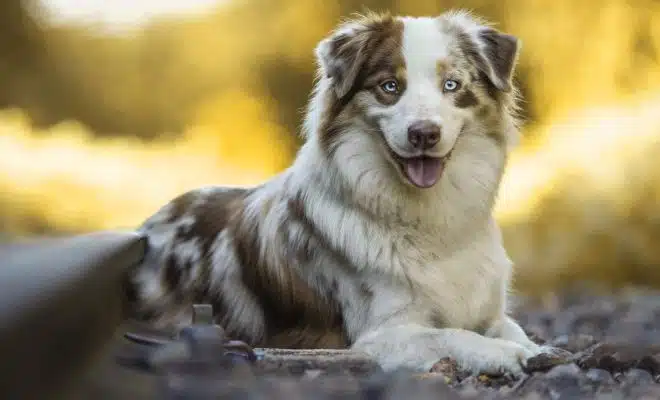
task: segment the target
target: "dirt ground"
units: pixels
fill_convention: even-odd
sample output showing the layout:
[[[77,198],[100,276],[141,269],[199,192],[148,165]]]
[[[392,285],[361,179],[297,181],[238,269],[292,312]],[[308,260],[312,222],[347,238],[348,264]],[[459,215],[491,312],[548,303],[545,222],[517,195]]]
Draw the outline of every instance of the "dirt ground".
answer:
[[[386,374],[370,368],[355,369],[345,365],[324,371],[310,364],[299,364],[294,368],[272,368],[266,373],[263,368],[249,368],[242,364],[212,374],[195,372],[194,368],[183,374],[157,375],[115,367],[96,370],[94,384],[81,391],[77,398],[95,398],[234,399],[515,399],[660,399],[660,292],[630,289],[615,293],[598,294],[582,287],[559,295],[539,300],[520,299],[515,315],[534,340],[569,350],[573,354],[563,358],[539,358],[530,360],[527,375],[519,379],[503,376],[467,376],[457,369],[452,360],[441,360],[429,374],[413,374],[404,371],[394,374]]]

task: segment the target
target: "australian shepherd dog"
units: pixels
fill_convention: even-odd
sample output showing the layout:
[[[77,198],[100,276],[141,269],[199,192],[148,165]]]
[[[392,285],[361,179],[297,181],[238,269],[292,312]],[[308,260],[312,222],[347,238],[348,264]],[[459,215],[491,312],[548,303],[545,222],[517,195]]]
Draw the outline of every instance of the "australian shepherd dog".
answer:
[[[512,79],[520,48],[520,40],[463,11],[453,11],[434,17],[404,17],[385,14],[365,14],[345,21],[315,47],[318,74],[302,127],[304,141],[291,167],[259,186],[242,188],[219,186],[197,188],[174,199],[153,214],[138,228],[148,239],[149,251],[143,263],[134,270],[131,280],[136,316],[160,326],[178,326],[189,322],[192,303],[209,303],[214,305],[216,322],[225,328],[229,336],[255,346],[289,348],[351,348],[371,354],[386,371],[401,368],[427,370],[442,357],[452,357],[463,368],[474,373],[521,373],[528,358],[553,349],[536,345],[507,313],[512,266],[492,211],[509,152],[519,135],[516,113],[517,92]]]

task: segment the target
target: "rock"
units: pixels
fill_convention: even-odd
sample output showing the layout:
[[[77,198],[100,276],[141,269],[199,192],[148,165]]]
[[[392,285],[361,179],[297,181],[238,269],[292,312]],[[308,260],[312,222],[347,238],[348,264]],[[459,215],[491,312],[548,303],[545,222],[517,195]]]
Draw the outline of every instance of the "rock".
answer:
[[[651,374],[655,376],[660,374],[660,353],[654,354],[647,354],[641,357],[636,366],[636,367],[647,371]]]
[[[565,353],[554,352],[552,353],[543,353],[533,357],[527,360],[527,364],[525,367],[525,372],[529,373],[536,372],[540,372],[547,371],[558,365],[566,364],[572,362],[572,354],[567,352]]]
[[[563,379],[568,378],[572,379],[581,375],[580,369],[574,364],[567,364],[563,365],[554,366],[550,371],[545,374],[545,379]]]
[[[583,351],[597,343],[597,341],[595,337],[591,335],[581,334],[577,334],[575,335],[562,335],[549,342],[548,344],[554,347],[560,348],[568,351],[572,353],[577,353]]]
[[[553,369],[546,373],[535,373],[527,379],[511,393],[518,398],[526,398],[531,395],[536,394],[543,398],[562,398],[565,396],[572,398],[583,393],[589,391],[583,389],[580,383],[581,371],[573,364],[555,366]]]
[[[607,385],[612,385],[616,383],[611,373],[605,370],[596,368],[592,368],[587,371],[585,375],[590,382],[596,386]]]
[[[647,371],[642,369],[634,368],[624,373],[620,381],[622,385],[646,385],[654,383],[653,375]]]
[[[640,346],[633,343],[615,343],[603,342],[591,347],[582,353],[577,359],[577,364],[583,368],[599,368],[607,370],[611,372],[621,372],[634,367],[644,359],[646,364],[650,369],[655,365],[650,353],[652,350],[646,346]]]

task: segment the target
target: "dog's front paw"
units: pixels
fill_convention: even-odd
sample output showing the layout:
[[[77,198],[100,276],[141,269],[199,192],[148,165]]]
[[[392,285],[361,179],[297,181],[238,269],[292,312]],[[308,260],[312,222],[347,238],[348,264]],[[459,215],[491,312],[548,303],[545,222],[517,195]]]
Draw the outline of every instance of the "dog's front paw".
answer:
[[[493,343],[479,351],[457,358],[457,362],[461,368],[474,375],[482,374],[493,375],[497,375],[510,374],[517,377],[523,375],[527,364],[527,360],[538,354],[537,352],[517,343],[503,340],[495,340]]]

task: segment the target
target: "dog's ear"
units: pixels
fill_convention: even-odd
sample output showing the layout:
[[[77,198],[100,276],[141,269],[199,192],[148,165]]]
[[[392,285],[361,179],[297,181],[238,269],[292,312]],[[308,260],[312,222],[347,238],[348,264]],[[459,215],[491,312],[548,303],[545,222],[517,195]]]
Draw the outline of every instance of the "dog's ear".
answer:
[[[317,46],[315,52],[322,74],[331,79],[338,98],[342,98],[353,88],[359,73],[367,58],[370,30],[364,25],[357,23],[350,23],[343,26],[332,34],[321,41]]]
[[[512,90],[512,79],[517,60],[521,47],[521,40],[512,35],[503,33],[491,28],[485,28],[480,30],[476,34],[476,40],[478,47],[481,60],[477,64],[478,68],[486,75],[496,88],[504,92],[508,92]]]

